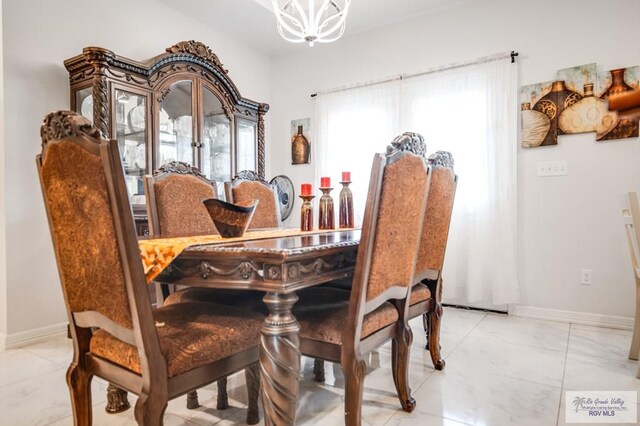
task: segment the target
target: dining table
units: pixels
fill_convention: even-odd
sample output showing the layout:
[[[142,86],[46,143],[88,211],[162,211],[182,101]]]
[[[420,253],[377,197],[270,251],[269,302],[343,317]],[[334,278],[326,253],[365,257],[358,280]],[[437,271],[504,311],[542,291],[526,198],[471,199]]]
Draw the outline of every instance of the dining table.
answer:
[[[361,232],[357,229],[302,231],[296,230],[283,230],[272,232],[250,232],[240,240],[205,240],[183,247],[170,262],[154,275],[153,280],[160,283],[207,288],[247,290],[256,290],[266,292],[263,300],[269,312],[262,325],[260,343],[261,391],[265,425],[291,425],[295,423],[296,405],[301,368],[301,358],[298,333],[300,327],[291,310],[298,299],[296,291],[353,275]],[[148,252],[158,251],[151,240],[146,241]]]

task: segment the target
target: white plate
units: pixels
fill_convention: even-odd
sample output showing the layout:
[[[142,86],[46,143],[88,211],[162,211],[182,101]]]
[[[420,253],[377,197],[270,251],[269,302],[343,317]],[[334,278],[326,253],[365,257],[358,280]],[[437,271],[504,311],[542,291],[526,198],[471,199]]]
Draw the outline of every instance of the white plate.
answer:
[[[173,123],[168,114],[164,109],[161,109],[159,113],[160,131],[162,132],[166,132],[171,133],[173,130]]]
[[[144,105],[138,105],[130,110],[128,114],[128,125],[131,132],[136,132],[141,131],[145,129],[145,115],[146,111]]]
[[[176,118],[174,122],[174,129],[178,136],[185,137],[192,137],[192,117],[187,115],[184,116],[181,116]]]
[[[89,95],[83,99],[81,103],[81,107],[80,109],[81,115],[88,119],[92,122],[93,120],[93,99],[92,95]]]
[[[135,154],[135,158],[134,162],[135,166],[141,169],[145,169],[146,167],[145,145],[144,142],[136,147]]]

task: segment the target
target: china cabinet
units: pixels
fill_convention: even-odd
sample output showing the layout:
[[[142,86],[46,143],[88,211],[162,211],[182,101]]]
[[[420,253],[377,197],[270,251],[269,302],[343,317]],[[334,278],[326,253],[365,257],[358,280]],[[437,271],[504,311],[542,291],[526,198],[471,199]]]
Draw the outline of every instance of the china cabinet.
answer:
[[[269,106],[242,97],[217,56],[205,44],[194,41],[184,41],[167,48],[165,52],[145,62],[139,62],[116,55],[112,51],[97,47],[85,47],[82,53],[63,62],[69,73],[71,94],[71,109],[90,119],[105,137],[117,139],[123,164],[128,191],[139,233],[144,234],[147,228],[145,201],[143,187],[143,176],[154,171],[167,161],[177,160],[186,162],[200,169],[207,177],[218,184],[218,194],[224,194],[223,183],[230,180],[240,170],[255,170],[264,179],[265,163],[264,116]]]

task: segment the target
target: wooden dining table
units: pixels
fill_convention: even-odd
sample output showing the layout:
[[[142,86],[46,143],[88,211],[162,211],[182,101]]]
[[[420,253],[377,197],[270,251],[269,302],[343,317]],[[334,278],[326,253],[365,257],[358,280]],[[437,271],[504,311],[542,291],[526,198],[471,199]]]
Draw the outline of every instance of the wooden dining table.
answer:
[[[352,276],[361,232],[357,230],[334,230],[315,233],[264,238],[236,242],[198,245],[185,248],[166,269],[153,280],[157,282],[197,287],[265,291],[263,300],[269,311],[261,329],[260,352],[261,378],[261,391],[266,425],[291,425],[295,424],[296,404],[301,367],[298,332],[300,327],[291,310],[298,299],[296,291],[338,279]]]

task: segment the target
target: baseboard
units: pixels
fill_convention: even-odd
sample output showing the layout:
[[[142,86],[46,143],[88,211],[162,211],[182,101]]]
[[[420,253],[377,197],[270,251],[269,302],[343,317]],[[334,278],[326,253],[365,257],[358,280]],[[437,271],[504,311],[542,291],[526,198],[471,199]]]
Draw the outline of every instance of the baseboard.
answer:
[[[6,350],[49,339],[54,337],[65,336],[67,335],[67,322],[63,322],[61,323],[38,328],[16,333],[5,335],[0,334],[0,349]]]
[[[520,305],[510,305],[508,314],[513,316],[548,320],[586,325],[604,327],[627,330],[633,330],[634,320],[632,317],[626,317],[569,311]]]

